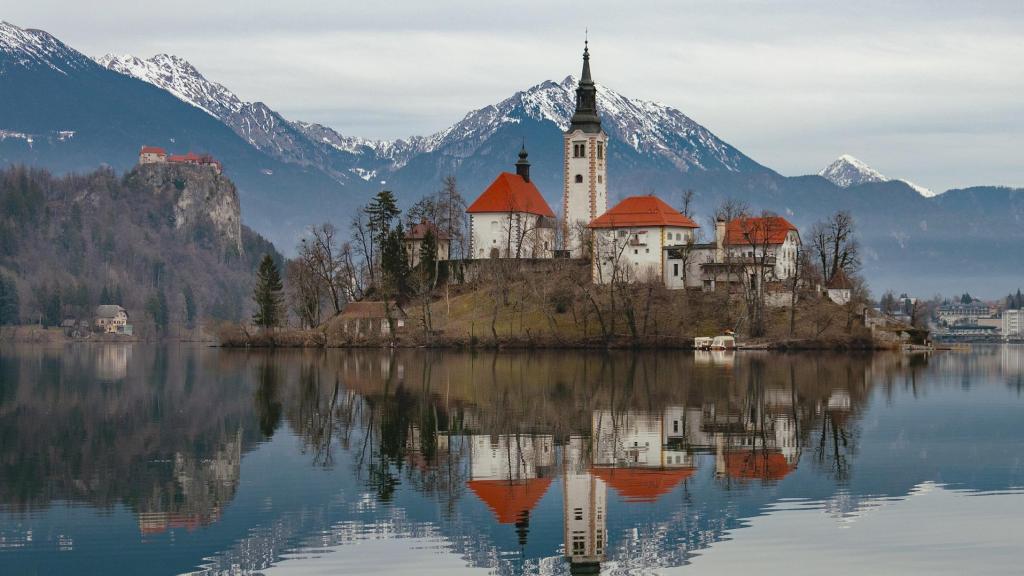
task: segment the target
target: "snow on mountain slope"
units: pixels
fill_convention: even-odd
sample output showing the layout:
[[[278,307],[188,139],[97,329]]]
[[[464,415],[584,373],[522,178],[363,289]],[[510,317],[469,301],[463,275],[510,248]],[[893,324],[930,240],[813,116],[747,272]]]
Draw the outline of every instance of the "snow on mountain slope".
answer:
[[[818,174],[840,187],[848,187],[871,182],[887,182],[888,178],[853,156],[847,154],[843,154]]]
[[[938,195],[931,190],[903,179],[890,179],[860,160],[848,154],[844,154],[819,173],[820,176],[843,188],[854,186],[867,183],[897,181],[902,182],[919,194],[924,197],[933,197]]]
[[[630,147],[641,155],[668,160],[680,171],[699,170],[754,171],[767,170],[676,109],[658,103],[628,98],[599,83],[597,87],[598,109],[602,118],[602,125],[613,139]],[[457,155],[469,155],[502,126],[521,122],[525,116],[537,121],[551,121],[561,130],[567,129],[575,107],[575,92],[578,81],[574,76],[569,76],[560,83],[547,81],[515,94],[499,103],[472,111],[455,125],[422,140],[419,151],[451,150]]]
[[[75,69],[82,69],[92,64],[88,61],[82,58],[81,55],[45,31],[32,29],[23,29],[4,21],[0,21],[0,71],[2,75],[9,66],[32,67],[46,67],[63,74]]]

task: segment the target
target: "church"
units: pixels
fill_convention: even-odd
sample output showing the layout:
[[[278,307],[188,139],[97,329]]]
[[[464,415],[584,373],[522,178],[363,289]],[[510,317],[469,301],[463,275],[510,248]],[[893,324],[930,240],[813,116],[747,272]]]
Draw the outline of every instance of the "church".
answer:
[[[597,88],[591,74],[589,46],[585,41],[582,71],[575,93],[575,110],[562,137],[563,169],[561,223],[530,177],[530,164],[525,146],[520,150],[514,173],[503,171],[467,210],[470,226],[470,259],[508,258],[525,259],[564,257],[590,260],[593,283],[660,281],[669,289],[735,290],[750,277],[777,287],[796,273],[796,259],[801,247],[798,229],[784,218],[773,216],[756,218],[741,216],[729,222],[716,221],[712,242],[700,242],[697,223],[654,195],[630,196],[608,209],[608,138],[599,115]]]

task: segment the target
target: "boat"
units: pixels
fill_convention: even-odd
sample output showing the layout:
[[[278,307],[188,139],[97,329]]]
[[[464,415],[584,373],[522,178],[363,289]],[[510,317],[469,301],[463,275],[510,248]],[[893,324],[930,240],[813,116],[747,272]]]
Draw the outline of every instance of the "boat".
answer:
[[[736,341],[734,336],[730,335],[723,335],[714,337],[710,346],[710,350],[736,350]]]

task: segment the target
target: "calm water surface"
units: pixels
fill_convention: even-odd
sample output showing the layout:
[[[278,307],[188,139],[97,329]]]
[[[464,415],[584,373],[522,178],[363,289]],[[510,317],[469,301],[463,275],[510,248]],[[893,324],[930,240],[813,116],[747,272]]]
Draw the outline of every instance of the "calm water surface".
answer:
[[[413,351],[291,351],[268,353],[140,345],[9,348],[0,349],[0,574],[507,574],[634,573],[733,574],[754,569],[760,574],[1020,574],[1024,563],[1024,347],[983,347],[968,353],[866,356],[687,353],[460,353]]]

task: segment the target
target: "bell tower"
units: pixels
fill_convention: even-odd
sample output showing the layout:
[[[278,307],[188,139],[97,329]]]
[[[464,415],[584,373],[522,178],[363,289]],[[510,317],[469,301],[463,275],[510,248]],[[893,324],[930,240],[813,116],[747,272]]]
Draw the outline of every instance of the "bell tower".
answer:
[[[596,88],[591,76],[588,42],[585,41],[582,72],[576,91],[576,107],[569,127],[563,136],[564,170],[563,207],[565,247],[574,258],[584,257],[580,229],[607,210],[607,136],[601,126],[601,120],[598,113]]]

